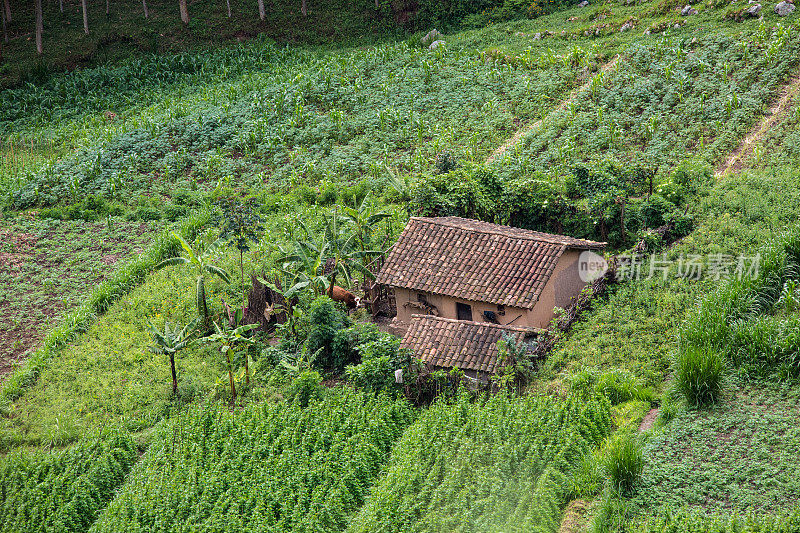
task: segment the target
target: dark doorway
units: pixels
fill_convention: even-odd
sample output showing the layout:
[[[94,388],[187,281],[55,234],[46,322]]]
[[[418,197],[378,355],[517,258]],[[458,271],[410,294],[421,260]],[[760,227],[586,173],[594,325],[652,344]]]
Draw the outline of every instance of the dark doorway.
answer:
[[[471,321],[473,320],[472,314],[472,310],[470,305],[457,302],[456,304],[457,318],[458,320]]]

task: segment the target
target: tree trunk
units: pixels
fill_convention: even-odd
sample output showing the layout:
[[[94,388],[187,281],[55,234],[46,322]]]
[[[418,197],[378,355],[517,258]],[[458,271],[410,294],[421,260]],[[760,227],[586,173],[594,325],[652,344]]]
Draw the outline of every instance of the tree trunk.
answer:
[[[226,0],[227,8],[227,14],[228,18],[231,18],[231,9],[230,0]]]
[[[170,353],[170,359],[172,378],[172,391],[174,395],[177,391],[177,380],[176,369],[175,365],[174,354]]]
[[[142,0],[143,6],[144,16],[145,18],[149,18],[149,14],[147,5],[146,0]]]
[[[42,40],[43,25],[42,16],[42,0],[36,0],[35,2],[36,36],[35,35],[37,54],[40,55],[43,53]]]
[[[6,22],[9,23],[13,22],[12,13],[11,11],[10,0],[4,0]]]
[[[184,24],[187,25],[189,24],[189,15],[188,11],[187,0],[179,0],[179,4],[181,19]]]
[[[246,383],[249,387],[250,382],[249,371],[249,354],[246,346],[245,348],[245,352],[244,357],[245,361]]]
[[[258,0],[259,17],[261,21],[265,21],[265,12],[264,1],[262,0]]]
[[[307,0],[301,0],[301,12],[304,17],[307,16]]]
[[[379,0],[375,0],[375,9],[378,10],[379,10]]]
[[[61,13],[65,12],[64,11],[63,4],[63,0],[59,0],[59,8]]]
[[[107,16],[110,15],[110,0],[106,0],[106,14]]]
[[[226,352],[227,361],[228,365],[229,377],[229,383],[231,388],[232,396],[232,402],[235,403],[236,396],[236,392],[233,375],[230,356],[230,348]]]
[[[87,4],[87,0],[82,0],[82,4],[83,20],[84,30],[86,35],[89,35],[88,14]]]

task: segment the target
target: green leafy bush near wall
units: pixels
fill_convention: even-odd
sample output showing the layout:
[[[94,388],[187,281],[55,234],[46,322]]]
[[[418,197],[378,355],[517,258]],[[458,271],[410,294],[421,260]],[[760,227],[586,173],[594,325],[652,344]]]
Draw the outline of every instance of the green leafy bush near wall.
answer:
[[[350,526],[349,531],[389,532],[394,531],[557,531],[569,490],[569,481],[586,454],[603,440],[611,428],[610,403],[604,398],[583,401],[573,398],[498,395],[472,402],[465,392],[453,402],[437,401],[409,428],[395,447],[385,475],[374,487],[369,498]]]
[[[89,528],[99,513],[112,498],[137,458],[137,451],[133,439],[127,434],[110,430],[105,431],[65,450],[48,452],[22,450],[13,452],[0,459],[0,532],[43,532],[47,531],[82,532]]]
[[[311,399],[307,409],[300,402],[254,405],[232,413],[225,407],[197,409],[164,424],[142,460],[131,473],[119,496],[112,502],[91,531],[176,531],[197,530],[252,531],[341,531],[346,525],[352,512],[360,506],[384,463],[394,442],[413,419],[413,410],[407,402],[373,397],[345,388],[328,391],[324,400]]]

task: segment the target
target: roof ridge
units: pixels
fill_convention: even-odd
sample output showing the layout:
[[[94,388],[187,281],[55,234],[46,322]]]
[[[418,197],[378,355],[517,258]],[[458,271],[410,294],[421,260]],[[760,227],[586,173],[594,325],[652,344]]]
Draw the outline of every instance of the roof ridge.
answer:
[[[515,238],[558,245],[568,247],[594,247],[595,244],[599,248],[605,247],[607,243],[585,239],[564,235],[553,234],[532,230],[461,217],[448,216],[446,217],[411,217],[411,219],[467,231],[496,235],[508,238]],[[452,219],[457,219],[477,226],[484,225],[491,225],[509,229],[518,232],[523,232],[529,234],[511,235],[498,229],[494,229],[483,227],[468,227],[453,222]],[[577,241],[572,245],[564,240]]]

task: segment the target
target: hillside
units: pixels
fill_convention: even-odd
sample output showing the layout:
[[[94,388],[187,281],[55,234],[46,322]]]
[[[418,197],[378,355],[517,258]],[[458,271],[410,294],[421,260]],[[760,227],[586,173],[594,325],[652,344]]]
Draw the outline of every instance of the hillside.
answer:
[[[683,5],[669,0],[555,6],[521,19],[506,1],[439,28],[446,32],[423,44],[429,26],[399,28],[390,8],[342,2],[310,7],[308,20],[273,4],[266,24],[235,17],[256,6],[232,5],[235,16],[190,3],[197,24],[184,30],[155,3],[146,28],[121,9],[86,40],[51,42],[40,78],[5,66],[0,103],[1,310],[6,324],[0,332],[0,462],[2,531],[176,531],[188,529],[299,531],[799,531],[797,425],[800,282],[800,161],[796,146],[800,34],[796,13],[780,16],[766,3],[755,17],[744,0]],[[532,361],[506,344],[497,348],[509,362],[486,392],[476,393],[459,372],[427,371],[385,330],[388,318],[328,300],[329,283],[369,300],[370,281],[411,215],[463,217],[609,243],[604,253],[617,270],[552,322]],[[23,33],[12,25],[13,40],[3,53],[29,63]],[[67,4],[71,25],[45,26],[51,40],[79,22],[79,5]],[[122,37],[102,42],[111,27]],[[86,56],[73,61],[72,46]]]

